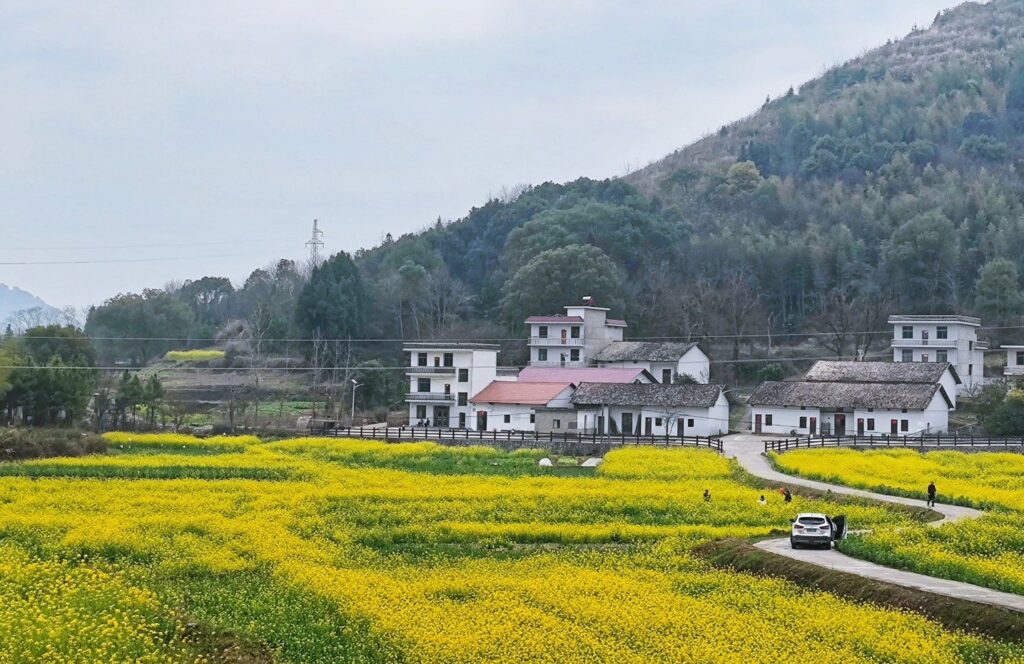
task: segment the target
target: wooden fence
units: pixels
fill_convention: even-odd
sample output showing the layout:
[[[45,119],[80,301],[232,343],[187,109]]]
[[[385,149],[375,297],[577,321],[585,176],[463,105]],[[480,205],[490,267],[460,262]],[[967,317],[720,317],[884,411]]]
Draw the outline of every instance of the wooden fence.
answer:
[[[922,434],[907,436],[852,436],[836,437],[822,436],[764,440],[764,452],[782,452],[799,449],[853,447],[876,448],[898,448],[902,447],[924,449],[979,448],[1012,449],[1024,450],[1024,437],[998,437],[971,435],[960,435],[954,434]]]
[[[569,453],[575,449],[596,450],[626,445],[640,445],[666,447],[700,447],[722,452],[722,440],[717,437],[691,436],[649,436],[643,435],[554,432],[543,433],[524,431],[480,431],[464,429],[416,427],[340,427],[331,422],[310,422],[310,432],[316,435],[332,437],[357,438],[393,442],[428,441],[452,445],[467,445],[476,444],[509,449],[542,446],[555,452]]]

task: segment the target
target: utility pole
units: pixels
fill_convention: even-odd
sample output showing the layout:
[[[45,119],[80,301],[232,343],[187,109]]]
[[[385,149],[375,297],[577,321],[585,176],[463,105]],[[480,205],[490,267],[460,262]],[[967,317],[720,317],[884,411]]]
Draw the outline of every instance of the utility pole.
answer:
[[[355,402],[356,390],[361,384],[354,379],[351,380],[352,386],[352,398],[351,405],[350,423],[349,425],[351,429],[354,425],[354,412]]]
[[[305,243],[309,250],[309,264],[311,269],[319,266],[321,261],[320,249],[325,245],[322,239],[323,233],[318,226],[318,220],[314,218],[311,239]]]

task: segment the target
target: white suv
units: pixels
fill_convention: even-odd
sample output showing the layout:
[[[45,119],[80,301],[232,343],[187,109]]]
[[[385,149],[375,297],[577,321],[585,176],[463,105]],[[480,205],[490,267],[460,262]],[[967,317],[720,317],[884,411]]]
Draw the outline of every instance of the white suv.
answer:
[[[831,543],[834,537],[833,521],[823,514],[817,513],[801,513],[793,520],[790,540],[791,547],[795,549],[804,544],[831,548]]]

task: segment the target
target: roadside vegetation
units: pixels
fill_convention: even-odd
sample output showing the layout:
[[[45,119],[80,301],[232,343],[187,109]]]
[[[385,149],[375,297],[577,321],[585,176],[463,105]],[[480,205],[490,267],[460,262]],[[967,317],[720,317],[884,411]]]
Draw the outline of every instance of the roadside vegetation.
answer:
[[[926,486],[934,480],[938,489],[938,500],[989,510],[981,519],[968,519],[931,528],[918,526],[893,528],[885,527],[861,536],[852,536],[841,544],[842,550],[852,555],[885,565],[1016,593],[1024,595],[1024,456],[1013,453],[969,453],[950,451],[921,452],[903,449],[862,451],[838,449],[834,450],[802,450],[772,455],[772,461],[780,471],[829,482],[891,494],[926,499]]]
[[[507,453],[484,449],[310,438],[265,443],[237,439],[238,449],[195,455],[194,447],[219,444],[217,439],[145,438],[145,445],[117,436],[108,442],[117,454],[81,459],[52,459],[0,465],[0,534],[4,542],[5,578],[27,578],[40,566],[55,566],[65,589],[53,602],[83,598],[81,624],[98,626],[88,634],[99,659],[195,660],[202,640],[191,639],[190,624],[280,662],[386,661],[465,662],[550,659],[560,661],[735,660],[946,662],[995,661],[1024,656],[1019,646],[948,630],[923,617],[804,590],[789,582],[715,569],[691,552],[696,545],[725,537],[758,538],[785,530],[794,511],[834,511],[834,503],[800,494],[788,505],[775,495],[764,508],[756,503],[763,489],[740,483],[730,462],[706,450],[617,449],[597,471],[569,477],[535,466],[541,451]],[[914,526],[912,514],[875,505],[843,504],[851,519],[874,528]],[[62,615],[37,614],[18,601],[1,610],[23,636],[62,629]],[[0,658],[26,659],[39,641],[35,638],[0,640]],[[106,617],[96,606],[139,606],[120,615],[122,629],[99,629]],[[74,641],[54,640],[55,657],[68,657]]]

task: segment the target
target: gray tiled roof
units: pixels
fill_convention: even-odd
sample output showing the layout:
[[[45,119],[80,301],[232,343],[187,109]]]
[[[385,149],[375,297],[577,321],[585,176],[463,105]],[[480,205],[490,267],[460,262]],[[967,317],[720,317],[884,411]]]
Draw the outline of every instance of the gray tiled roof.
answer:
[[[883,383],[914,383],[937,384],[947,369],[951,371],[956,382],[961,383],[960,379],[950,364],[938,362],[864,362],[842,361],[817,361],[805,375],[804,381]]]
[[[723,389],[722,385],[688,384],[673,385],[651,384],[626,384],[582,383],[578,387],[571,400],[575,405],[678,407],[708,408],[714,405]]]
[[[598,362],[642,361],[657,362],[676,362],[687,352],[698,344],[694,342],[656,342],[616,341],[608,345],[597,354],[594,359]]]
[[[853,383],[797,381],[765,381],[758,386],[748,399],[748,405],[757,406],[836,408],[866,408],[922,410],[928,406],[937,391],[941,392],[948,405],[953,407],[943,388],[935,383]]]

